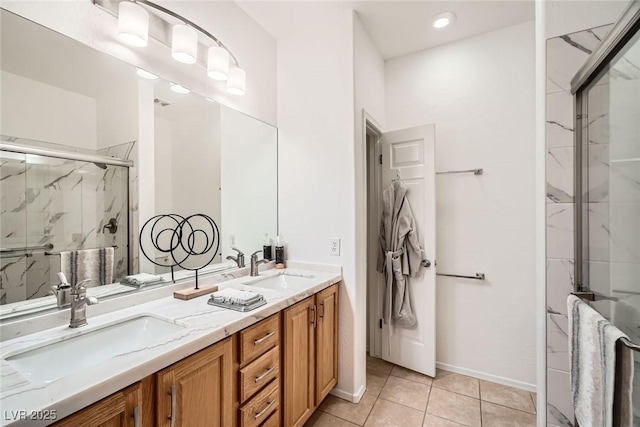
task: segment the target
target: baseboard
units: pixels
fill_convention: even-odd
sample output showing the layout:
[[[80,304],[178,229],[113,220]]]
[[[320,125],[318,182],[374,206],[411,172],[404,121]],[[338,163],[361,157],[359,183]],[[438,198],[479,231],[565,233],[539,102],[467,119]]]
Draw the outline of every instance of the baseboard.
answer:
[[[358,391],[354,394],[335,388],[331,390],[329,394],[350,402],[354,403],[358,403],[364,394],[366,390],[365,385],[362,385]]]
[[[469,376],[484,380],[493,382],[531,392],[536,392],[536,385],[511,379],[464,368],[459,367],[439,362],[436,362],[436,367],[439,369]]]

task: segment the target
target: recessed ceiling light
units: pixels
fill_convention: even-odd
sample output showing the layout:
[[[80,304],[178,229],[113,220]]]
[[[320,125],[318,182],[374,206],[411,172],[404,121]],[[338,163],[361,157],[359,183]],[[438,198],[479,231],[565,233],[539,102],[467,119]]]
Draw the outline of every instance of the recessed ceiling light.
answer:
[[[187,94],[191,91],[189,89],[184,87],[180,85],[175,83],[171,83],[171,90],[179,94]]]
[[[432,26],[437,29],[441,29],[446,27],[450,25],[455,22],[456,18],[455,14],[451,12],[444,12],[438,14],[434,16],[434,18],[432,22]]]
[[[136,72],[138,76],[139,76],[146,79],[153,80],[160,78],[158,76],[143,69],[139,68],[137,68]]]
[[[208,97],[206,97],[206,100],[212,103],[217,103],[216,101]]]

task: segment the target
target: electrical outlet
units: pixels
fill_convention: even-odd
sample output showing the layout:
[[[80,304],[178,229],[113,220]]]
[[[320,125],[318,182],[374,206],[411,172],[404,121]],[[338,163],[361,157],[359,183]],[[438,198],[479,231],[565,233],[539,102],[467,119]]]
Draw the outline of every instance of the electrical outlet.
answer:
[[[331,238],[330,241],[329,251],[329,255],[334,256],[340,256],[340,252],[341,240],[340,238]]]

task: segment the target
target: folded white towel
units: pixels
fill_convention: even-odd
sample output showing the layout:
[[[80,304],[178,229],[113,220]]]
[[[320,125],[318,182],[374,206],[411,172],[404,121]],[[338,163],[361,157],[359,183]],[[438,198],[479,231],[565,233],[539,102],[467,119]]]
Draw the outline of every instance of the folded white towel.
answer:
[[[140,274],[126,276],[125,279],[127,282],[134,283],[146,284],[161,281],[162,277],[158,275],[146,273],[138,273]]]
[[[574,410],[576,419],[581,426],[599,426],[608,427],[613,425],[613,409],[616,367],[616,341],[627,336],[596,311],[577,297],[570,295],[567,301],[569,317],[569,334],[570,376]],[[630,381],[633,377],[633,364],[628,361],[633,357],[630,349],[624,349],[622,366],[618,367],[622,377],[628,379],[623,381],[617,396],[621,404],[620,427],[631,427],[632,414]]]
[[[249,305],[258,301],[264,297],[256,292],[240,290],[231,288],[227,288],[219,291],[214,292],[212,295],[215,300],[221,302],[225,302],[233,304],[245,305]]]

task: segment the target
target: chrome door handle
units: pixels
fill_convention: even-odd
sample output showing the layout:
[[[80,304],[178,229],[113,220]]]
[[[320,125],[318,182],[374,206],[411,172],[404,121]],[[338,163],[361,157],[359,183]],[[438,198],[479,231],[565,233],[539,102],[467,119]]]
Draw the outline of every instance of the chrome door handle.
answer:
[[[169,393],[171,401],[171,410],[170,414],[168,418],[170,419],[170,425],[171,427],[175,427],[176,411],[176,400],[175,385],[170,386],[170,391]]]
[[[255,377],[255,383],[257,383],[262,380],[272,372],[275,368],[275,366],[272,366],[266,370],[261,374],[260,375]]]
[[[136,406],[133,410],[134,427],[141,427],[140,422],[140,407],[138,406]]]
[[[255,412],[254,419],[256,419],[256,420],[266,413],[269,409],[275,402],[275,399],[274,399],[266,405],[267,406],[260,411],[256,413]]]
[[[254,345],[258,345],[274,335],[275,333],[275,331],[271,331],[273,332],[270,332],[263,337],[254,341]]]

